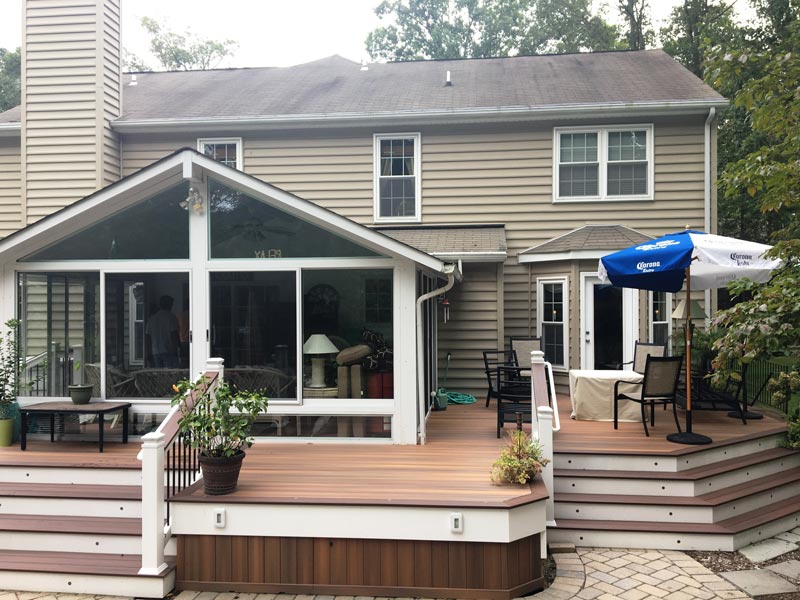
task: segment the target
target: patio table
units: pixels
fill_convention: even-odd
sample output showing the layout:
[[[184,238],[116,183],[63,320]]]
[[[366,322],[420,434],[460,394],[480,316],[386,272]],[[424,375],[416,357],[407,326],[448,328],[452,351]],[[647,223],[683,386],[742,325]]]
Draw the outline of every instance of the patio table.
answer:
[[[613,421],[613,405],[614,385],[616,381],[623,380],[631,384],[640,383],[643,379],[643,375],[637,372],[628,370],[569,370],[570,396],[572,406],[572,418],[578,420],[605,421]],[[641,422],[641,410],[638,404],[628,401],[619,401],[619,421],[632,422]],[[623,384],[619,386],[621,392],[636,392],[640,386]]]
[[[33,404],[20,408],[21,418],[21,450],[26,450],[27,442],[27,431],[28,419],[30,415],[45,415],[50,417],[50,439],[51,443],[55,441],[55,419],[57,415],[63,421],[63,416],[68,414],[89,415],[96,415],[98,419],[99,452],[103,452],[104,444],[104,427],[105,415],[118,411],[122,411],[122,442],[128,444],[128,414],[131,404],[124,402],[91,402],[87,404],[75,404],[71,402],[57,401]]]

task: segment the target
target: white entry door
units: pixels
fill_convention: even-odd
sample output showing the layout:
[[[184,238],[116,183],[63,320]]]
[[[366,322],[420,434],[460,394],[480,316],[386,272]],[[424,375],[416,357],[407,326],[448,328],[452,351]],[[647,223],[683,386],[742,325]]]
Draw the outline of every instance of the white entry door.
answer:
[[[596,273],[581,273],[580,314],[581,369],[597,369],[610,368],[611,365],[632,360],[635,340],[638,329],[638,291],[626,288],[617,288],[610,285],[601,283]]]

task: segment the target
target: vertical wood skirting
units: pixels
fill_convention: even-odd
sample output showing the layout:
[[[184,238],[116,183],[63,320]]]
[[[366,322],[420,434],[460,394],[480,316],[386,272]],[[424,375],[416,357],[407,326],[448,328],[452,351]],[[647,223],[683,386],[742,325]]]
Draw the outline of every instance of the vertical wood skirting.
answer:
[[[350,539],[223,536],[180,536],[178,540],[177,589],[204,589],[208,590],[310,593],[348,595],[401,596],[508,599],[542,588],[543,580],[539,538],[538,534],[506,544],[488,543]]]

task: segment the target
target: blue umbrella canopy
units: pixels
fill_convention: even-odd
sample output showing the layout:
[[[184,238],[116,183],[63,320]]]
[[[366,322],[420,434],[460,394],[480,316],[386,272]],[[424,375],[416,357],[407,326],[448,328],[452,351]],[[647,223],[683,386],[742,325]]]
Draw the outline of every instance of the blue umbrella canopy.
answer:
[[[709,289],[722,287],[732,280],[745,276],[757,282],[764,282],[768,280],[772,271],[781,264],[779,260],[767,259],[762,256],[771,246],[692,230],[670,234],[608,255],[600,259],[599,272],[601,281],[609,281],[616,286],[657,291],[676,292],[682,289],[687,269],[691,265],[691,289]]]

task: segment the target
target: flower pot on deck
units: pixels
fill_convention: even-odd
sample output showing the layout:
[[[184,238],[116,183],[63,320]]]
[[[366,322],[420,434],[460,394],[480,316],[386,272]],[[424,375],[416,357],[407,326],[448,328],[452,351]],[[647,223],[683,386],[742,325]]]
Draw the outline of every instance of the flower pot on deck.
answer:
[[[73,403],[77,405],[88,404],[91,398],[93,390],[93,385],[69,385],[69,394]]]
[[[201,453],[199,457],[199,462],[201,467],[204,487],[204,492],[208,495],[223,495],[231,493],[236,490],[242,462],[245,455],[244,451],[238,451],[233,457],[217,457],[207,456]]]
[[[4,418],[0,420],[0,447],[7,447],[12,445],[14,418]]]

